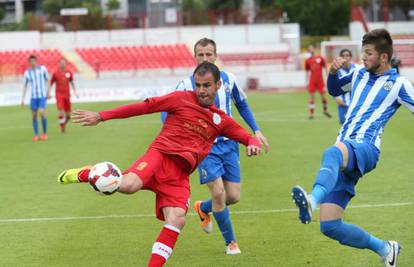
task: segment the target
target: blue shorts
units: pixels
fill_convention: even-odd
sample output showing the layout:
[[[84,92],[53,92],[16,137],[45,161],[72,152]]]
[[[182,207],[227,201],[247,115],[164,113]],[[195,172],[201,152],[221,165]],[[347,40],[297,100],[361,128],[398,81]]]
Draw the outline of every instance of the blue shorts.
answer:
[[[321,203],[333,203],[338,205],[345,209],[349,202],[355,195],[355,187],[359,179],[365,174],[373,170],[374,169],[379,158],[380,152],[374,145],[366,143],[359,143],[354,140],[343,141],[348,150],[348,164],[346,169],[339,172],[338,180],[334,188],[325,198]]]
[[[346,114],[348,109],[348,106],[338,106],[338,110],[339,122],[341,125],[344,123]]]
[[[239,147],[238,143],[232,140],[226,140],[228,141],[217,142],[212,148],[209,155],[202,161],[198,168],[200,179],[200,184],[204,184],[215,180],[220,177],[226,181],[240,183],[240,170],[239,151]]]
[[[46,107],[47,98],[31,98],[30,103],[30,107],[32,111],[37,111],[39,109],[45,109]]]

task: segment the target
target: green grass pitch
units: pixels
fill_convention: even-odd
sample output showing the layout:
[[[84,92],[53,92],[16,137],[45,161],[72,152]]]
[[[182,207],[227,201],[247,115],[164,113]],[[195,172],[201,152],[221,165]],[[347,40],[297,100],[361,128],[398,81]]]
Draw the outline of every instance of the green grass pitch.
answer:
[[[145,266],[153,243],[163,223],[154,218],[154,194],[145,190],[133,195],[118,194],[107,196],[96,194],[89,185],[59,185],[55,179],[62,170],[107,160],[115,162],[121,169],[126,168],[142,154],[160,129],[159,114],[108,122],[96,127],[82,127],[70,124],[66,135],[59,134],[55,106],[48,105],[49,141],[33,143],[29,109],[18,107],[0,107],[0,154],[1,158],[0,201],[0,266]],[[215,224],[213,234],[207,235],[198,227],[198,219],[191,209],[187,218],[187,223],[166,266],[306,266],[353,267],[382,266],[379,257],[370,251],[344,247],[320,234],[317,212],[311,225],[300,225],[290,197],[290,187],[299,184],[310,190],[324,149],[334,143],[339,128],[334,101],[330,100],[330,110],[335,116],[331,120],[322,116],[320,102],[317,98],[317,117],[312,121],[307,120],[307,106],[308,96],[304,93],[278,94],[254,92],[249,94],[249,102],[258,122],[271,145],[271,152],[261,158],[247,158],[241,146],[242,186],[241,202],[230,208],[236,236],[242,251],[242,255],[228,256],[224,254],[224,243]],[[408,267],[414,265],[414,118],[407,109],[401,108],[387,126],[383,135],[382,154],[377,168],[361,180],[357,187],[357,193],[345,215],[345,221],[358,225],[381,238],[398,240],[404,246],[399,261],[399,267]],[[194,173],[191,177],[192,201],[208,198],[207,187],[198,185],[198,176]],[[98,110],[119,106],[122,102],[75,104],[75,108]]]

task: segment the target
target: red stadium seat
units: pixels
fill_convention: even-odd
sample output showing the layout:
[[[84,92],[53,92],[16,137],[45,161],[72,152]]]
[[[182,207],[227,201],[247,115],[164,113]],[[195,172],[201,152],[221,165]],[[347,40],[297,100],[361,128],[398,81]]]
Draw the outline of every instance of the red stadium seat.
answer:
[[[156,69],[171,68],[195,66],[195,62],[192,55],[185,44],[179,44],[177,45],[152,45],[130,46],[117,46],[102,48],[90,48],[76,49],[77,52],[82,58],[86,62],[96,71],[122,71],[146,69]]]
[[[29,56],[33,54],[37,56],[39,64],[43,65],[47,68],[49,72],[53,72],[58,66],[58,60],[64,57],[59,50],[53,49],[45,49],[43,50],[24,50],[6,51],[0,52],[0,56],[2,64],[10,66],[15,66],[16,73],[11,73],[15,75],[18,74],[23,74],[25,70],[29,67],[28,60]],[[77,68],[68,60],[67,69],[73,72],[77,72]]]

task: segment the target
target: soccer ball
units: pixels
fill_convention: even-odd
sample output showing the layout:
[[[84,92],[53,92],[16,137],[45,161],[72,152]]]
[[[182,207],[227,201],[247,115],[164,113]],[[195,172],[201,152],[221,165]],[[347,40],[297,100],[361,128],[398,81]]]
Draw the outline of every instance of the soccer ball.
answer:
[[[92,187],[97,191],[102,193],[108,195],[112,194],[118,190],[121,184],[122,178],[122,173],[118,167],[114,164],[110,162],[102,162],[93,166],[89,174],[89,182]]]

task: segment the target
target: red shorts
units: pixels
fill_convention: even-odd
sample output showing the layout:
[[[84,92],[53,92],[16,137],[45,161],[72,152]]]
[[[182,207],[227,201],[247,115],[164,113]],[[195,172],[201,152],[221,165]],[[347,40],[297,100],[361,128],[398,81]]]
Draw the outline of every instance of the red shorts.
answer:
[[[58,110],[63,110],[68,113],[71,112],[71,106],[70,97],[62,96],[56,96],[56,103]]]
[[[162,208],[165,207],[179,207],[183,209],[187,212],[190,198],[189,173],[186,172],[181,158],[177,156],[164,154],[154,149],[148,149],[148,151],[142,156],[127,170],[124,173],[132,172],[139,176],[143,183],[143,189],[153,191],[156,195],[156,217],[161,220],[165,220]]]
[[[315,93],[317,91],[322,94],[323,93],[325,92],[325,85],[323,81],[324,80],[310,80],[308,87],[308,92],[311,93]]]

